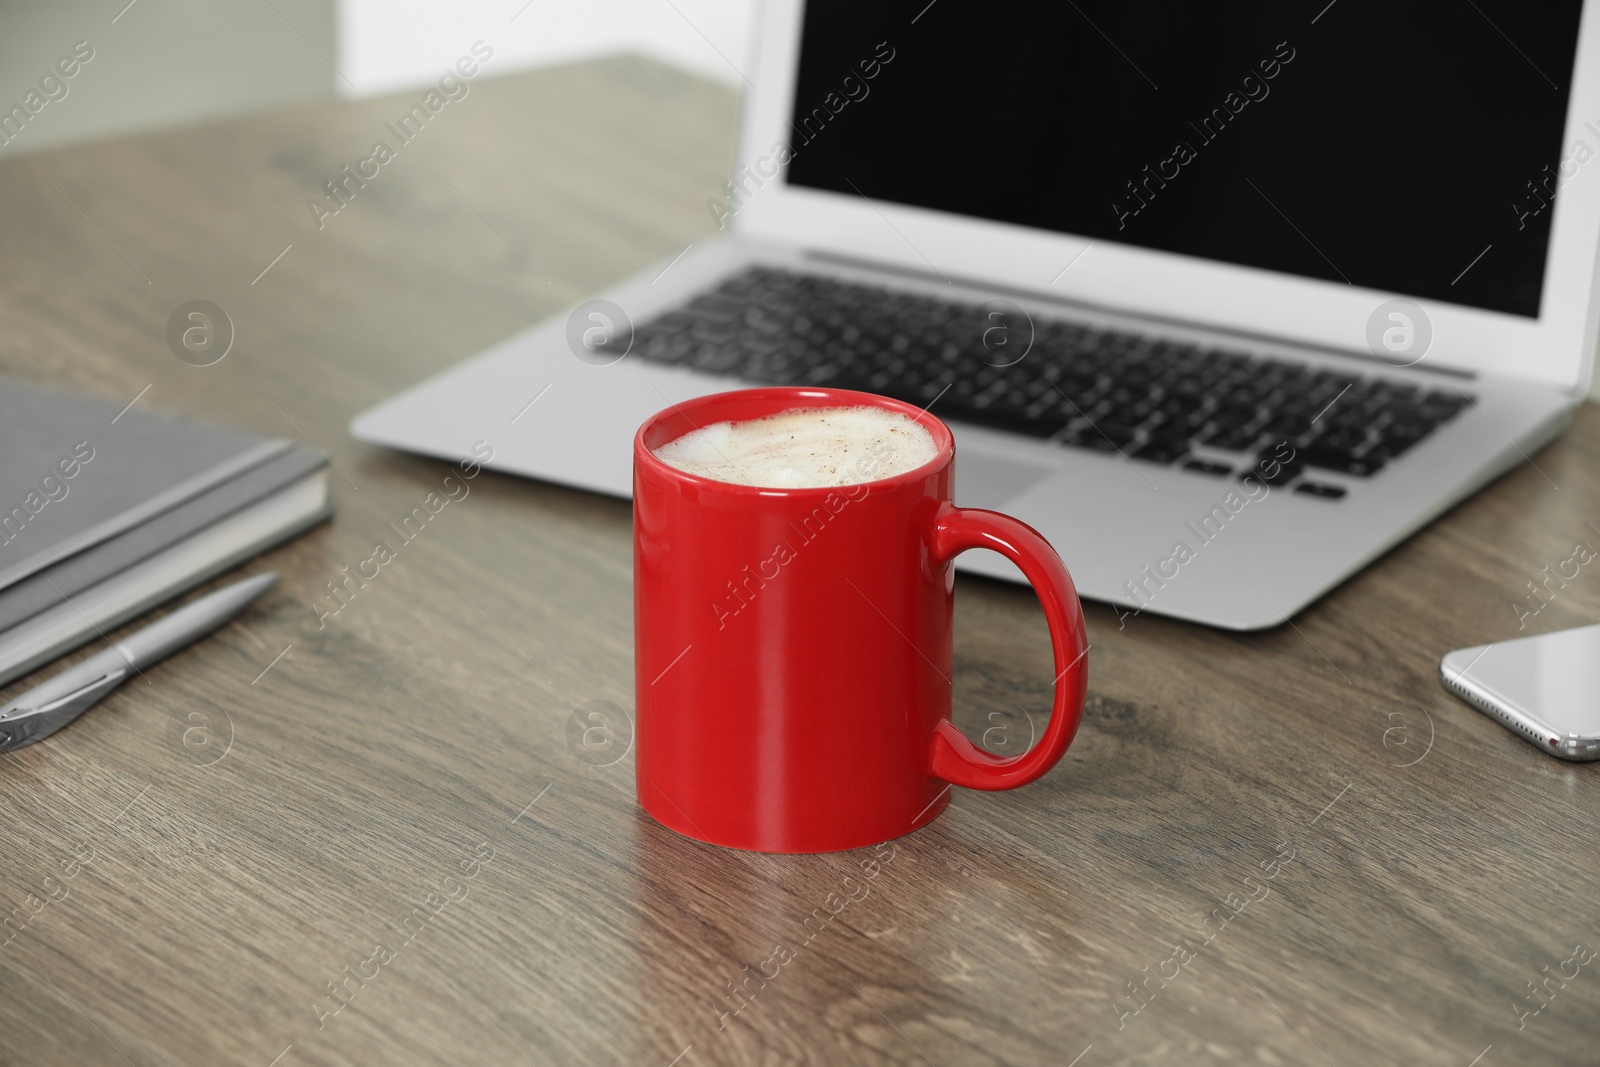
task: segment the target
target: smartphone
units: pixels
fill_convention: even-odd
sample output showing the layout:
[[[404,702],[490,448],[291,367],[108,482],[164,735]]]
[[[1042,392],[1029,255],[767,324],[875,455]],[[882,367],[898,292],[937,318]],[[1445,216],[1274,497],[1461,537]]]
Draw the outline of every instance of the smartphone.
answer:
[[[1440,676],[1445,688],[1552,755],[1575,761],[1600,760],[1600,624],[1583,627],[1457,650],[1444,655],[1440,663]]]

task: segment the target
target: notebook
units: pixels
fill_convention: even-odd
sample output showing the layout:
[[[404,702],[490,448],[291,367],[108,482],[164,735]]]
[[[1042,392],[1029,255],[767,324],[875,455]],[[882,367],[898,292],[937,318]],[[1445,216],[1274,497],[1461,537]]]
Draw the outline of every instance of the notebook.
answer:
[[[134,407],[120,412],[115,405],[47,389],[7,382],[0,385],[0,591],[36,571],[129,528],[290,449],[290,442],[161,416]]]
[[[323,455],[291,442],[112,405],[47,389],[0,382],[0,686],[327,517],[332,511]]]

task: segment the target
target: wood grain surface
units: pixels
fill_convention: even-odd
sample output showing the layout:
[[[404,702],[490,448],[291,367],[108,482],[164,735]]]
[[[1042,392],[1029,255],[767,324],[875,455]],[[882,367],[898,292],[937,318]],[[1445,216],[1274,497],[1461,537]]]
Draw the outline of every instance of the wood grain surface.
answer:
[[[450,472],[448,465],[367,447],[347,436],[353,413],[713,231],[708,210],[732,152],[733,94],[635,57],[496,78],[492,62],[320,230],[305,204],[421,94],[305,106],[0,163],[0,370],[10,377],[310,441],[332,456],[338,517],[250,566],[284,578],[255,610],[116,693],[65,733],[0,760],[1,1062],[12,1064],[914,1064],[1568,1064],[1600,1062],[1593,1033],[1600,991],[1600,860],[1596,769],[1553,760],[1443,692],[1434,672],[1445,650],[1516,635],[1527,583],[1600,539],[1600,415],[1586,407],[1568,435],[1281,628],[1244,636],[1089,606],[1091,697],[1080,737],[1056,771],[1018,793],[960,795],[931,827],[875,852],[799,858],[741,854],[682,840],[644,817],[632,796],[630,516],[627,503],[485,472],[329,618],[314,605]],[[962,576],[957,585],[957,719],[998,751],[1018,751],[1042,722],[1052,667],[1041,612],[1027,589]],[[168,314],[197,297],[225,307],[237,335],[227,359],[202,369],[178,361],[164,340]],[[1528,634],[1593,621],[1600,610],[1600,562],[1526,620]],[[584,748],[572,724],[611,702],[612,747]]]

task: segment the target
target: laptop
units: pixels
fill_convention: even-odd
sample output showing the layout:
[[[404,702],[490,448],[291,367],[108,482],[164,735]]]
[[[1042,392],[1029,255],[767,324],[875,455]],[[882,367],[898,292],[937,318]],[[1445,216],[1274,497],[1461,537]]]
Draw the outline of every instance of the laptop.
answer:
[[[453,460],[486,441],[498,470],[624,497],[630,492],[631,434],[650,413],[693,396],[762,383],[862,389],[924,405],[955,431],[957,504],[1006,510],[1042,531],[1060,551],[1084,597],[1113,604],[1121,627],[1147,612],[1240,631],[1277,626],[1499,474],[1532,465],[1587,393],[1596,338],[1596,270],[1600,231],[1600,59],[1594,5],[1329,2],[1231,5],[837,0],[766,0],[752,51],[736,167],[706,209],[717,233],[355,418],[360,439]],[[998,555],[964,553],[958,565],[999,579],[1022,580]]]

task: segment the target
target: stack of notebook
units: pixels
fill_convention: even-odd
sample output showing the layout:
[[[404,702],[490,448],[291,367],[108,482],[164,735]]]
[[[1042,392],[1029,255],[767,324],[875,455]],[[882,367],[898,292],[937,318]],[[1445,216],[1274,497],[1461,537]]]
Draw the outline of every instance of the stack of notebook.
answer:
[[[288,442],[176,419],[37,388],[0,382],[0,686],[326,518],[332,510],[323,455]]]

